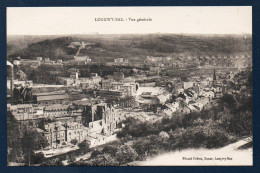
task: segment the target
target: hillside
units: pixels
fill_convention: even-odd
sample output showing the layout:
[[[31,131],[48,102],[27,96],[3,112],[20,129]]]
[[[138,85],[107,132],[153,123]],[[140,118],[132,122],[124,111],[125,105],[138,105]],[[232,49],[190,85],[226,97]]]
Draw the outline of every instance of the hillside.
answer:
[[[8,35],[7,38],[7,55],[10,55],[14,53],[18,50],[24,49],[30,44],[42,41],[48,39],[53,39],[61,36],[54,36],[50,35],[42,36],[22,35]]]
[[[44,57],[48,57],[53,60],[60,59],[66,60],[67,59],[72,59],[75,54],[77,53],[78,47],[72,47],[69,45],[73,42],[78,42],[82,41],[90,43],[92,45],[88,45],[80,51],[80,55],[89,55],[93,60],[108,61],[114,58],[121,57],[125,58],[136,57],[143,58],[147,56],[181,56],[192,55],[196,56],[215,55],[226,55],[242,53],[247,53],[251,54],[252,46],[252,37],[247,35],[247,37],[236,35],[185,35],[163,34],[151,34],[147,35],[79,35],[65,36],[57,38],[46,37],[39,41],[34,42],[41,37],[37,37],[31,44],[28,38],[25,42],[29,45],[24,44],[24,47],[12,44],[14,40],[8,42],[7,47],[8,59],[12,59],[18,56],[22,58],[33,59],[38,56]]]

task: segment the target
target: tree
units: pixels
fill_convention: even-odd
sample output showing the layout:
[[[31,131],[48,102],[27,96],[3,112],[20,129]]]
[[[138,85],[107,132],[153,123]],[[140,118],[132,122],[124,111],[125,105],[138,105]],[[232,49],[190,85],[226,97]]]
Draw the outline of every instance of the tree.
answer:
[[[32,153],[32,163],[34,164],[38,164],[43,162],[44,158],[45,158],[43,153],[41,152],[39,153]]]
[[[117,146],[113,145],[107,145],[109,146],[105,146],[102,151],[103,153],[107,153],[114,157],[117,151]]]
[[[22,148],[24,151],[26,163],[30,166],[31,162],[31,156],[33,151],[45,148],[48,144],[48,143],[47,139],[34,129],[26,129],[23,136],[22,141]]]
[[[169,134],[166,132],[165,131],[161,131],[159,134],[159,136],[162,140],[169,139]]]
[[[71,144],[76,145],[78,142],[78,140],[76,139],[72,139],[71,142]]]
[[[221,105],[221,110],[224,110],[224,107],[226,107],[231,110],[234,110],[236,108],[236,104],[237,104],[236,100],[234,96],[229,94],[224,94],[220,99],[219,101],[219,105]]]
[[[118,165],[118,164],[117,160],[113,159],[115,158],[113,157],[109,154],[105,153],[101,154],[98,155],[94,158],[87,164],[90,164],[92,166],[114,166]]]
[[[88,149],[89,147],[89,145],[85,139],[83,142],[82,140],[82,142],[78,144],[78,147],[82,149]]]
[[[116,152],[115,157],[116,159],[119,163],[120,164],[131,162],[135,160],[138,156],[137,152],[130,146],[128,145],[122,145],[118,147],[118,151]]]
[[[20,137],[21,131],[19,127],[20,127],[19,123],[16,120],[10,111],[8,111],[7,114],[7,148],[8,146],[7,158],[8,162],[21,162],[20,158],[22,158],[21,142]]]

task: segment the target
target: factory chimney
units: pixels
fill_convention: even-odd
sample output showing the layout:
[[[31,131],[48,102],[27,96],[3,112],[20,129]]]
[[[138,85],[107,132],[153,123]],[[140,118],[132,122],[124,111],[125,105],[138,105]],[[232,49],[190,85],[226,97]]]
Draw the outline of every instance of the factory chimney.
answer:
[[[11,84],[10,89],[11,87],[11,94],[13,92],[14,86],[14,73],[13,64],[8,61],[7,62],[7,66],[10,66],[11,68]]]

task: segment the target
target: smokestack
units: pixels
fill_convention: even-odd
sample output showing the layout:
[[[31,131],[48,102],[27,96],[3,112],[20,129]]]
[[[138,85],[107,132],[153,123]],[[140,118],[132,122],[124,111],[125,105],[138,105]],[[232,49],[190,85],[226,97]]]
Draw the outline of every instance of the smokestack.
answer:
[[[11,68],[11,84],[10,89],[11,87],[11,94],[13,92],[14,86],[14,73],[13,64],[8,61],[7,62],[7,66],[10,66]]]

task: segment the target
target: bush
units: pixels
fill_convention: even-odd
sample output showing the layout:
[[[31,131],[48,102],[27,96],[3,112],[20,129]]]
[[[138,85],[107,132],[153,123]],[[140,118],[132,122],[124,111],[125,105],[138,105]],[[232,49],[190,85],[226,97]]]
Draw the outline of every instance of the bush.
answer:
[[[105,154],[100,154],[98,155],[93,159],[88,162],[87,161],[87,165],[92,166],[117,166],[118,164],[118,163],[110,154],[104,153]]]
[[[44,158],[45,158],[43,153],[41,152],[39,153],[33,154],[32,156],[32,160],[31,160],[33,164],[38,164],[43,162]]]
[[[138,156],[137,152],[130,146],[128,145],[122,145],[118,147],[118,150],[115,155],[116,159],[119,163],[120,164],[122,164],[134,161]]]
[[[83,142],[82,140],[82,142],[78,144],[78,147],[82,149],[84,148],[87,149],[89,148],[89,145],[85,139]]]
[[[113,145],[107,145],[109,146],[105,146],[102,151],[103,153],[107,153],[114,157],[117,151],[117,146]]]
[[[78,142],[78,140],[76,139],[72,139],[71,142],[71,144],[76,145]]]

